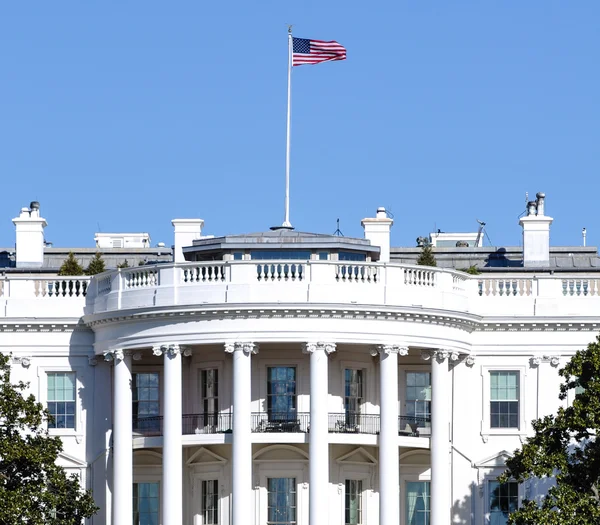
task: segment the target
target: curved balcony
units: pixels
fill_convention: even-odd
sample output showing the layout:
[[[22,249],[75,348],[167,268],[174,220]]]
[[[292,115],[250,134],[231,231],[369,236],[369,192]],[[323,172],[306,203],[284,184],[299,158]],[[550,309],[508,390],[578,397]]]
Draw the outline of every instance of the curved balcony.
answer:
[[[252,412],[251,417],[251,429],[253,433],[310,433],[310,413],[280,413]],[[378,435],[380,431],[380,416],[371,414],[329,413],[328,426],[329,433],[338,434],[359,434]],[[182,416],[182,435],[203,435],[226,434],[232,433],[232,416],[228,413],[221,414],[186,414]],[[430,418],[401,415],[398,419],[398,436],[430,437]],[[163,416],[134,418],[133,425],[134,435],[147,437],[162,436],[163,430]]]
[[[248,305],[282,303],[297,304],[319,304],[407,306],[469,312],[469,297],[479,297],[477,283],[464,273],[442,269],[391,264],[324,261],[285,261],[271,262],[249,261],[229,261],[223,262],[170,264],[118,270],[102,274],[94,279],[88,291],[86,315],[97,315],[117,310],[139,309],[159,307],[243,304]]]

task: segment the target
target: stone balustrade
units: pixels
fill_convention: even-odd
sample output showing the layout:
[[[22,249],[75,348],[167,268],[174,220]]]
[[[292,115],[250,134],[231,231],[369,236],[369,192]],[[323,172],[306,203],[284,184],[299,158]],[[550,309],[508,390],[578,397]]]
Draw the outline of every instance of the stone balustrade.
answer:
[[[115,270],[93,277],[74,277],[7,275],[0,278],[0,317],[79,317],[85,314],[99,314],[120,309],[204,305],[263,305],[287,303],[291,305],[321,305],[403,307],[442,310],[486,316],[555,316],[588,315],[591,309],[600,307],[600,279],[574,274],[535,275],[524,273],[471,275],[451,270],[408,265],[333,261],[210,261],[212,262],[168,264]]]

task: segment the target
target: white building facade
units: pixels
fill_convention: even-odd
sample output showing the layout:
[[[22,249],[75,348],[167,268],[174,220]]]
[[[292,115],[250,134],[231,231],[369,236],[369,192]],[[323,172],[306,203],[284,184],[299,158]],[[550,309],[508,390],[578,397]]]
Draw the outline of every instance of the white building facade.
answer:
[[[31,392],[55,414],[50,433],[61,436],[65,445],[60,461],[68,471],[78,473],[84,486],[91,488],[100,511],[90,522],[95,524],[230,525],[448,525],[499,525],[522,499],[544,495],[548,483],[497,483],[506,459],[531,433],[530,421],[558,409],[558,371],[574,353],[593,340],[600,327],[599,281],[594,260],[586,268],[557,266],[549,247],[550,218],[544,214],[544,195],[540,193],[522,222],[525,243],[521,264],[486,268],[477,276],[447,268],[432,268],[396,262],[389,242],[392,222],[381,208],[374,218],[364,219],[365,240],[306,234],[283,229],[265,233],[214,238],[202,236],[203,221],[176,220],[174,261],[115,269],[93,277],[57,277],[56,269],[44,268],[36,247],[28,249],[26,265],[7,267],[0,281],[1,328],[0,352],[13,352],[13,378],[29,381]],[[43,229],[38,206],[19,217]],[[17,217],[17,258],[19,250],[19,221]]]

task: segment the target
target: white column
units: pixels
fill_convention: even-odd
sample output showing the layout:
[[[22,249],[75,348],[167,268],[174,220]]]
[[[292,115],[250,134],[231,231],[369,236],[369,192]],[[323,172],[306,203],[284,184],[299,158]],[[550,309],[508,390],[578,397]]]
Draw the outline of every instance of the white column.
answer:
[[[431,442],[431,525],[447,525],[450,521],[450,485],[449,412],[450,408],[449,401],[451,395],[448,359],[456,360],[458,355],[445,350],[436,350],[429,352],[423,352],[422,358],[431,360],[432,394],[431,423],[432,427]]]
[[[233,354],[233,404],[232,467],[232,525],[247,525],[249,521],[252,507],[252,453],[251,430],[251,355],[258,353],[258,347],[255,343],[245,342],[225,343],[225,352]]]
[[[335,343],[305,343],[304,352],[310,355],[310,423],[309,446],[309,525],[325,525],[329,522],[328,518],[329,500],[329,446],[328,423],[328,355],[335,351]]]
[[[112,494],[113,504],[113,525],[131,525],[133,516],[132,502],[133,498],[133,460],[132,437],[132,422],[131,355],[121,350],[116,350],[105,354],[105,360],[113,360],[114,364],[113,399],[113,411],[114,415],[113,428],[113,490]]]
[[[155,356],[163,355],[164,363],[163,375],[164,379],[163,392],[163,439],[162,462],[161,506],[161,525],[180,525],[183,521],[183,486],[182,429],[182,350],[178,344],[169,344],[152,348]]]
[[[398,396],[398,355],[408,355],[408,348],[397,345],[379,345],[372,355],[380,354],[380,423],[379,446],[379,463],[380,525],[398,525],[400,521],[399,498],[399,452],[398,443],[399,421]]]

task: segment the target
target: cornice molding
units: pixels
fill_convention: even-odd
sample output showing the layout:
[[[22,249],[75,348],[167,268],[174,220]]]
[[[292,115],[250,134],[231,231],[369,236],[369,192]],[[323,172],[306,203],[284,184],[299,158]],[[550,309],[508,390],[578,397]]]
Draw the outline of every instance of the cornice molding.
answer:
[[[268,319],[339,319],[362,320],[379,320],[383,322],[407,322],[428,325],[438,325],[451,327],[470,333],[477,329],[480,322],[480,317],[468,313],[433,311],[425,314],[420,308],[413,311],[409,308],[400,310],[394,307],[365,308],[357,306],[353,308],[323,305],[298,308],[276,305],[257,308],[240,305],[236,307],[220,308],[188,308],[177,310],[151,309],[141,312],[127,314],[123,312],[115,311],[113,317],[105,313],[106,317],[96,318],[86,321],[87,326],[93,329],[105,325],[143,320],[171,320],[177,322],[188,322],[192,319],[205,320]]]
[[[0,333],[30,333],[34,332],[47,333],[78,332],[90,332],[91,328],[85,324],[79,319],[73,321],[69,320],[62,321],[38,322],[31,322],[27,319],[17,320],[0,320]]]

